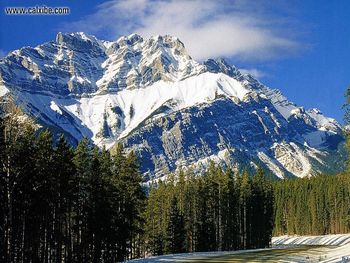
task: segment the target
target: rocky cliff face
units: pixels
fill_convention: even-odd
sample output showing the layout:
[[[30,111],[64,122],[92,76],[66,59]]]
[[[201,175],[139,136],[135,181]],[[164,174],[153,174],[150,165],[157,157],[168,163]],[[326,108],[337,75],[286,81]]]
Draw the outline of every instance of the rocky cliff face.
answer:
[[[21,105],[26,113],[38,121],[41,125],[49,127],[56,133],[64,132],[73,143],[87,136],[97,145],[111,147],[117,142],[123,142],[127,150],[135,150],[142,158],[141,169],[146,178],[158,177],[184,166],[191,166],[195,169],[202,169],[212,160],[223,165],[229,164],[239,169],[261,164],[273,172],[277,177],[294,176],[301,177],[322,172],[330,172],[340,169],[343,156],[340,145],[343,139],[341,128],[335,120],[324,116],[317,108],[307,111],[290,102],[277,90],[270,89],[249,75],[243,74],[236,68],[221,60],[210,59],[202,63],[196,62],[188,55],[183,43],[173,36],[158,36],[145,39],[135,34],[122,37],[114,42],[103,41],[82,33],[65,34],[59,33],[55,42],[48,42],[34,48],[26,47],[12,52],[0,62],[0,96],[12,96],[17,104]]]

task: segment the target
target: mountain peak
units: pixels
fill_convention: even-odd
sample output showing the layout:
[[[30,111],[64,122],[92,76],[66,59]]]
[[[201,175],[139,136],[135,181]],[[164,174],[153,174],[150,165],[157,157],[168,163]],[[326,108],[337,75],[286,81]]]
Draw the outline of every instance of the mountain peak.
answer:
[[[171,48],[174,47],[178,47],[185,48],[184,44],[178,39],[180,38],[170,35],[157,35],[149,38],[149,41],[152,42],[154,41],[164,45]]]
[[[65,47],[71,50],[78,52],[91,52],[96,53],[99,55],[104,52],[105,48],[101,41],[99,40],[94,36],[86,34],[83,32],[67,33],[63,33],[59,32],[56,36],[56,44],[61,47]]]
[[[98,42],[97,38],[95,36],[89,35],[83,32],[64,33],[60,32],[56,34],[56,42],[59,46],[60,45],[67,43],[73,44],[78,43],[73,41],[93,42]]]
[[[119,38],[118,39],[116,42],[119,46],[123,46],[125,45],[132,46],[138,43],[144,42],[142,36],[139,35],[134,33],[134,34],[129,35],[127,36],[123,36]]]

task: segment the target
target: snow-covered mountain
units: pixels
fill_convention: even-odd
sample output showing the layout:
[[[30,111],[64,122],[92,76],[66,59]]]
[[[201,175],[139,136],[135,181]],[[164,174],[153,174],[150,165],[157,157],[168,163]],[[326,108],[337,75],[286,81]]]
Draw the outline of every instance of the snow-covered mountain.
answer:
[[[157,36],[145,39],[135,34],[124,36],[113,42],[99,40],[83,33],[58,34],[55,41],[42,44],[34,48],[26,47],[13,51],[0,61],[0,96],[12,96],[28,115],[32,116],[42,125],[51,128],[55,133],[64,132],[73,143],[87,136],[97,145],[111,148],[117,142],[123,142],[127,150],[134,149],[142,159],[141,169],[147,178],[158,176],[184,166],[191,166],[195,169],[202,169],[211,160],[224,165],[229,164],[239,169],[262,164],[279,177],[292,176],[302,177],[320,172],[330,172],[341,168],[343,155],[339,144],[343,140],[341,126],[333,119],[324,117],[318,109],[306,110],[289,101],[277,90],[270,89],[248,74],[242,74],[238,69],[222,60],[210,59],[202,63],[196,62],[188,55],[184,45],[178,38],[170,36]]]

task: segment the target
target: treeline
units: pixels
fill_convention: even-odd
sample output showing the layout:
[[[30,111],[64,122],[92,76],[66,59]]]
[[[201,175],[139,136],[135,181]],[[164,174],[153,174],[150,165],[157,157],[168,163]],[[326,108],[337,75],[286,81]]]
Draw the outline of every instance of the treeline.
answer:
[[[36,135],[32,124],[26,120],[17,109],[0,120],[0,247],[0,262],[115,262],[141,256],[142,220],[142,210],[145,204],[145,195],[141,185],[141,177],[139,173],[135,153],[125,154],[120,146],[116,154],[112,159],[108,151],[98,149],[89,145],[87,140],[82,140],[74,150],[69,146],[62,136],[55,146],[48,130]]]
[[[350,175],[347,173],[334,176],[319,175],[315,177],[290,180],[282,180],[274,183],[274,195],[275,202],[274,206],[275,214],[275,218],[274,235],[294,234],[303,235],[320,235],[327,234],[350,233]]]
[[[241,175],[234,174],[230,169],[224,171],[212,163],[205,174],[197,176],[190,172],[181,172],[176,176],[170,176],[165,182],[161,182],[151,190],[145,214],[146,234],[145,238],[147,251],[154,255],[185,252],[227,250],[269,247],[271,239],[273,226],[273,194],[272,185],[260,169],[251,177],[246,171]]]

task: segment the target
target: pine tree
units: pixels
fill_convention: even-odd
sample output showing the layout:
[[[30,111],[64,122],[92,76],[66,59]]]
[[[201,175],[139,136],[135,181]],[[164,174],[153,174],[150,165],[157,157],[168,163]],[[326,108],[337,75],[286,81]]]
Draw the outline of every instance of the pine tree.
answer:
[[[247,249],[250,245],[250,231],[249,227],[250,221],[250,206],[252,191],[251,187],[251,183],[248,172],[244,170],[239,186],[239,193],[240,193],[239,197],[239,201],[241,213],[240,225],[241,245],[243,249]]]
[[[163,225],[165,225],[163,216],[164,212],[165,204],[166,200],[164,198],[164,190],[165,186],[161,181],[157,188],[151,189],[148,199],[145,214],[145,227],[147,246],[147,250],[153,255],[162,255],[164,252],[165,234],[163,230]]]
[[[73,205],[74,209],[73,213],[74,223],[74,236],[75,238],[73,246],[73,253],[75,256],[74,260],[81,261],[87,258],[87,248],[89,236],[86,230],[87,226],[87,221],[89,206],[89,201],[90,199],[88,185],[91,172],[91,150],[87,139],[81,140],[75,150],[73,161],[75,166],[76,172],[74,180],[75,186],[73,199],[74,204]]]
[[[53,169],[53,158],[52,135],[47,129],[46,131],[41,132],[36,142],[36,149],[34,158],[35,160],[35,175],[37,183],[36,191],[35,191],[33,200],[37,201],[33,204],[33,209],[35,209],[36,213],[39,217],[40,233],[39,232],[40,237],[43,241],[40,250],[40,260],[47,263],[50,256],[50,252],[54,250],[55,237],[53,231],[52,221],[56,215],[56,211],[54,211],[56,187],[57,183]]]
[[[73,200],[75,183],[74,179],[75,171],[75,167],[73,163],[73,158],[74,154],[72,148],[67,143],[64,136],[60,136],[53,155],[53,173],[55,173],[57,178],[56,185],[56,192],[57,198],[56,203],[57,219],[55,229],[55,234],[57,241],[57,261],[61,263],[64,259],[71,263],[72,260],[72,255],[73,237],[72,228],[73,220],[72,222]]]
[[[143,190],[141,186],[142,180],[139,170],[137,158],[134,152],[130,152],[126,158],[125,163],[124,169],[122,173],[122,181],[126,190],[125,194],[124,205],[124,212],[123,214],[125,218],[128,231],[128,245],[130,252],[130,257],[132,258],[139,253],[135,250],[136,248],[137,240],[139,236],[142,232],[141,225],[141,219],[140,215],[143,209],[145,196]]]
[[[258,248],[270,246],[270,242],[272,237],[273,225],[273,208],[274,198],[272,186],[261,167],[258,168],[252,180],[252,228],[253,238],[252,242],[253,246]]]
[[[168,253],[181,253],[185,251],[185,236],[184,219],[182,214],[181,216],[180,210],[178,207],[178,202],[176,197],[172,197],[170,202],[171,202],[168,222],[167,223],[165,238],[165,252]]]
[[[235,250],[238,246],[238,233],[237,229],[239,225],[237,221],[238,203],[238,193],[237,186],[235,180],[233,171],[230,169],[226,169],[225,175],[227,182],[227,192],[225,198],[225,204],[224,208],[226,212],[225,228],[224,237],[224,243],[223,250]]]

